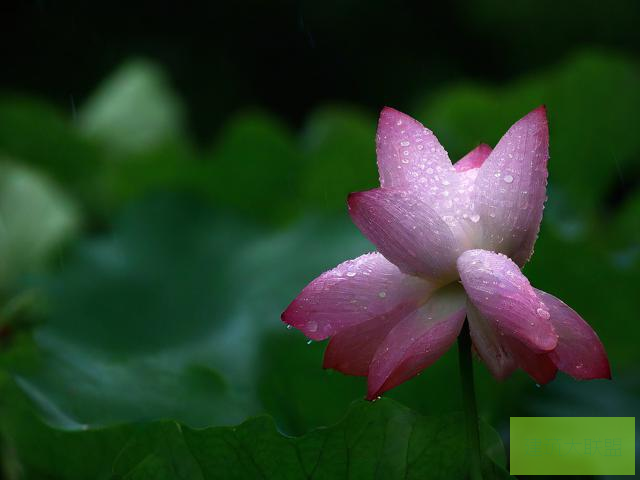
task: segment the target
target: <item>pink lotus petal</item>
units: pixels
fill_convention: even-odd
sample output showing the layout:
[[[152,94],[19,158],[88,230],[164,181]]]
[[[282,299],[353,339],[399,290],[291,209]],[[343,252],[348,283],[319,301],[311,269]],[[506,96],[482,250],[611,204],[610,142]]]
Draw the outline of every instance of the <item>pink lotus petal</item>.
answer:
[[[375,189],[369,191],[350,194],[348,201],[350,213],[354,222],[366,237],[377,246],[379,251],[402,271],[407,274],[418,275],[428,278],[436,278],[441,282],[455,278],[455,259],[461,250],[450,229],[441,217],[416,193],[385,189]]]
[[[604,348],[596,333],[576,312],[554,296],[540,290],[535,289],[538,296],[544,303],[550,313],[550,320],[559,337],[557,348],[548,354],[559,369],[577,379],[582,379],[611,378],[611,374],[608,359]]]
[[[369,367],[367,399],[373,399],[392,388],[411,378],[433,363],[448,350],[455,341],[463,324],[465,316],[465,294],[458,284],[453,284],[435,291],[428,302],[399,322],[390,332],[378,348]]]
[[[467,318],[469,323],[470,333],[475,351],[494,377],[499,380],[503,380],[513,373],[518,367],[512,355],[510,350],[504,341],[504,337],[499,335],[494,323],[489,321],[483,317],[469,300],[467,303]]]
[[[460,164],[463,170],[459,172],[452,165],[447,154],[431,131],[409,116],[386,107],[381,113],[377,138],[378,166],[382,188],[414,192],[454,230],[455,235],[471,245],[477,246],[475,231],[478,227],[479,216],[473,211],[470,194],[477,174],[472,167],[480,164],[490,150],[488,146],[480,146],[468,155],[466,160]]]
[[[429,283],[419,278],[408,276],[400,272],[397,267],[388,261],[380,253],[370,253],[345,262],[318,277],[307,286],[303,290],[282,314],[282,321],[300,330],[312,340],[321,340],[351,326],[359,324],[380,315],[389,314],[393,312],[400,313],[406,309],[414,310],[420,300],[427,297],[433,288]]]
[[[381,111],[376,139],[378,167],[381,187],[406,189],[417,182],[420,178],[424,178],[427,170],[437,173],[450,171],[452,165],[447,153],[438,141],[434,134],[420,123],[409,116],[387,106]]]
[[[506,338],[507,347],[516,364],[534,379],[537,383],[542,385],[547,383],[555,378],[557,371],[557,367],[550,358],[551,353],[537,353],[531,350],[517,340],[507,337]]]
[[[472,303],[484,317],[493,323],[499,334],[515,338],[537,353],[541,353],[553,350],[557,344],[557,336],[549,319],[550,314],[516,264],[504,255],[484,250],[468,250],[458,258],[457,263],[462,283]]]
[[[523,368],[538,384],[545,384],[552,380],[555,376],[557,369],[555,365],[550,359],[548,353],[537,353],[532,351],[517,340],[505,335],[500,335],[495,323],[483,317],[469,301],[467,307],[467,316],[474,348],[493,376],[499,380],[503,380],[513,373],[517,368]]]
[[[364,376],[368,374],[369,366],[377,349],[393,327],[401,320],[406,312],[402,312],[401,315],[383,315],[349,328],[343,330],[331,337],[324,355],[323,368],[329,368],[337,370],[349,375]]]
[[[531,255],[541,222],[547,182],[548,138],[548,127],[545,107],[539,107],[514,124],[501,139],[479,170],[472,198],[484,228],[482,248],[498,251],[511,257],[520,266],[524,265]]]
[[[454,164],[454,167],[457,172],[462,172],[481,167],[484,162],[491,152],[492,150],[490,146],[486,144],[481,144],[468,153]]]

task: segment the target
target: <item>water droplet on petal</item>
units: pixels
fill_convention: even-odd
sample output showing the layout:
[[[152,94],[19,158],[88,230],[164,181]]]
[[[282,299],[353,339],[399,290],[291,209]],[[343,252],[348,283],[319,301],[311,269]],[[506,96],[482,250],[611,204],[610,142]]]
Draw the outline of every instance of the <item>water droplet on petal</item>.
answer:
[[[477,223],[480,219],[480,216],[477,214],[473,214],[475,215],[471,215],[469,218],[473,223]]]
[[[381,290],[378,294],[379,297],[381,298],[385,298],[386,296],[386,292],[382,291]]]
[[[502,179],[507,183],[512,183],[513,181],[513,176],[509,175],[507,175]]]
[[[549,319],[550,317],[550,313],[547,311],[541,308],[538,308],[536,311],[537,315],[542,318],[545,319]]]
[[[354,277],[356,274],[356,272],[350,271],[346,273],[346,276],[349,277]]]
[[[408,141],[404,141],[400,142],[400,144],[402,147],[406,147],[410,145],[410,142]]]

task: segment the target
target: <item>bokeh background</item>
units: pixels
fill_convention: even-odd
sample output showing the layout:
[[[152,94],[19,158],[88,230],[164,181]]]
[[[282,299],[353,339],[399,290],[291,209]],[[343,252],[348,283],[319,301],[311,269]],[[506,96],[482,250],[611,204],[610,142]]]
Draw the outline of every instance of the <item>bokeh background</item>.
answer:
[[[522,415],[634,416],[640,409],[640,137],[638,133],[640,105],[640,3],[633,1],[474,0],[465,2],[300,1],[184,2],[8,1],[0,6],[0,343],[3,478],[36,478],[49,468],[49,478],[72,478],[54,459],[42,457],[42,451],[68,433],[165,418],[191,426],[233,425],[262,412],[273,417],[280,431],[294,436],[340,420],[351,403],[365,394],[364,380],[320,369],[324,343],[312,343],[280,322],[280,313],[310,280],[340,262],[373,249],[349,221],[345,203],[347,193],[377,187],[374,145],[377,114],[385,104],[403,110],[433,130],[455,161],[482,141],[493,145],[513,122],[543,102],[548,108],[551,132],[548,202],[535,254],[524,270],[534,285],[567,301],[596,329],[608,351],[614,381],[577,382],[561,374],[550,385],[539,387],[522,372],[499,384],[476,362],[480,414],[508,440],[508,417]],[[422,375],[387,394],[424,415],[445,413],[461,409],[455,348]]]

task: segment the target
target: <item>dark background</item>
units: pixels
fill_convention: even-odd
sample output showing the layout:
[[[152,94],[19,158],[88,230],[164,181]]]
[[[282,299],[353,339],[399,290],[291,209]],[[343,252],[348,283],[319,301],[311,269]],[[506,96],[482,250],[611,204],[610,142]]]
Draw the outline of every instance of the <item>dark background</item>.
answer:
[[[205,139],[229,114],[243,107],[258,105],[278,114],[294,127],[300,127],[310,110],[328,101],[347,101],[377,111],[383,104],[405,107],[421,92],[464,77],[490,82],[506,82],[520,75],[553,66],[577,49],[603,47],[638,55],[640,32],[635,26],[640,10],[638,2],[627,0],[609,2],[587,1],[520,0],[513,2],[482,0],[439,2],[330,0],[326,1],[153,2],[7,1],[2,6],[2,84],[6,88],[40,95],[69,110],[73,102],[81,102],[101,80],[132,55],[158,60],[187,103],[191,130]]]

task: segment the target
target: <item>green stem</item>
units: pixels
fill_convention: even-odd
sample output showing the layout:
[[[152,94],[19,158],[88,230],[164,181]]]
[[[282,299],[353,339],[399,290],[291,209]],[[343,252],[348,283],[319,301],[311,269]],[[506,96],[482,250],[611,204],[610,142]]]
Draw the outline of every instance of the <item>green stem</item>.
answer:
[[[469,331],[468,320],[465,321],[458,339],[459,363],[462,387],[462,391],[465,414],[468,445],[470,452],[470,464],[469,478],[472,480],[482,480],[481,466],[479,426],[475,395],[473,371],[471,352],[471,340]]]

